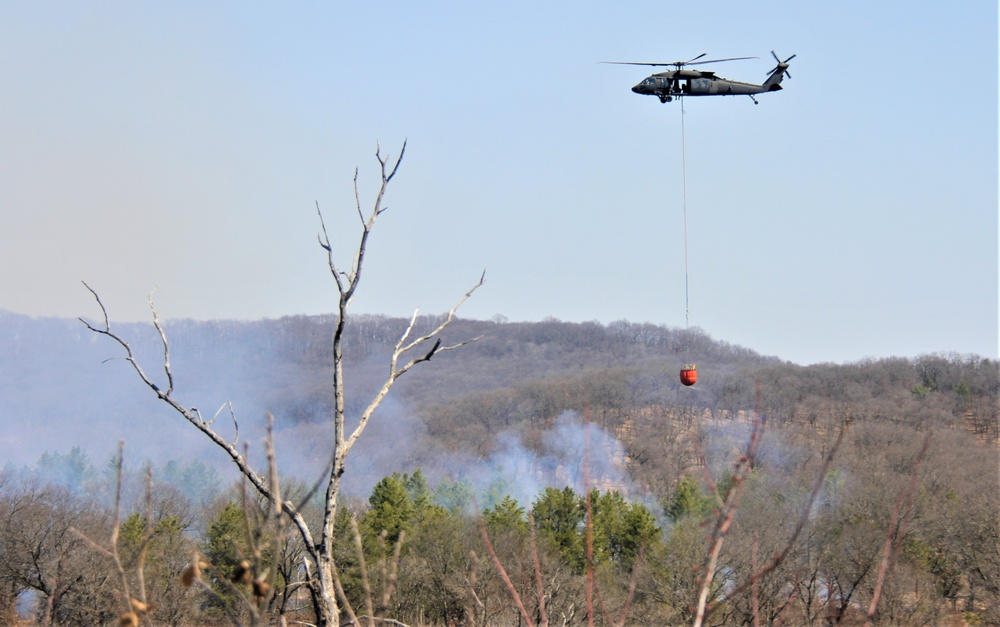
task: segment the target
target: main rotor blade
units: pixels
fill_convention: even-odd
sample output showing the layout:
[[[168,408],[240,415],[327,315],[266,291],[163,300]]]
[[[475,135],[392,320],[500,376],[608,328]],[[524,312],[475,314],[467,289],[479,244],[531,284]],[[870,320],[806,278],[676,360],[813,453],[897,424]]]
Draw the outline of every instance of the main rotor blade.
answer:
[[[709,60],[693,62],[686,62],[685,65],[695,65],[715,63],[721,62],[741,60],[755,59],[759,57],[738,57],[734,58],[729,58]]]
[[[695,61],[707,55],[707,53],[703,53],[699,55],[689,60],[690,61],[683,62],[685,64],[690,64]]]
[[[609,64],[638,65],[642,66],[667,67],[672,66],[677,68],[687,65],[697,65],[714,63],[741,60],[756,59],[760,57],[742,57],[728,58],[700,61],[682,61],[666,63],[662,62],[608,62],[604,61],[598,63]],[[703,53],[693,59],[698,59],[706,55]]]
[[[673,66],[677,64],[673,63],[657,63],[635,62],[598,62],[604,64],[620,64],[629,65],[652,66]]]

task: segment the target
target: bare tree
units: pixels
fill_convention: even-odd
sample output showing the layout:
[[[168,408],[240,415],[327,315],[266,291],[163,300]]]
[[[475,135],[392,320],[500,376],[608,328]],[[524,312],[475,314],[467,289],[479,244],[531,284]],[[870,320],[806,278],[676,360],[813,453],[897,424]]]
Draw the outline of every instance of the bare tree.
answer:
[[[96,531],[105,529],[107,521],[96,511],[80,499],[60,488],[27,483],[7,492],[0,503],[0,578],[4,581],[16,595],[33,589],[37,599],[36,618],[39,625],[98,622],[107,618],[90,609],[105,605],[106,596],[97,581],[108,577],[90,566],[83,542],[69,530],[74,525]]]
[[[351,302],[361,281],[369,237],[379,216],[388,208],[383,205],[384,196],[401,163],[406,147],[405,142],[394,164],[376,148],[376,157],[381,167],[381,184],[372,209],[366,214],[362,208],[355,169],[354,184],[355,203],[362,229],[349,272],[342,270],[336,261],[322,213],[317,205],[321,228],[319,244],[326,252],[329,269],[339,292],[337,317],[331,341],[334,370],[332,383],[334,404],[332,419],[334,430],[333,454],[327,469],[323,513],[319,530],[310,527],[299,504],[281,497],[272,487],[266,472],[258,471],[236,445],[218,432],[213,425],[215,419],[205,420],[197,409],[185,406],[176,398],[167,337],[150,297],[152,322],[161,339],[163,351],[162,366],[166,381],[165,387],[158,386],[142,368],[129,344],[111,328],[107,311],[97,292],[84,283],[95,299],[103,314],[103,322],[97,326],[81,318],[88,329],[113,340],[124,350],[123,358],[130,364],[143,383],[165,403],[223,450],[260,495],[274,504],[288,518],[302,539],[307,555],[306,561],[317,626],[338,626],[340,613],[335,584],[334,531],[341,481],[349,454],[380,404],[398,379],[416,365],[428,361],[436,354],[463,346],[473,339],[443,346],[442,333],[453,320],[458,309],[484,282],[485,274],[458,301],[433,329],[421,335],[415,332],[418,312],[414,312],[409,324],[396,343],[390,359],[390,368],[384,383],[361,413],[357,425],[349,432],[346,420],[343,351],[342,346]]]

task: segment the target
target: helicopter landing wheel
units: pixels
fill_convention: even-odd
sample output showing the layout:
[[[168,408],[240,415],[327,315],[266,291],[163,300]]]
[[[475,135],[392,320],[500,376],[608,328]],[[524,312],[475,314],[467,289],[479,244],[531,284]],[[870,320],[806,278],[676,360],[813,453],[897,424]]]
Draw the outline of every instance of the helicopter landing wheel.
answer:
[[[673,96],[664,95],[659,97],[661,103],[665,103],[670,102],[673,100]]]

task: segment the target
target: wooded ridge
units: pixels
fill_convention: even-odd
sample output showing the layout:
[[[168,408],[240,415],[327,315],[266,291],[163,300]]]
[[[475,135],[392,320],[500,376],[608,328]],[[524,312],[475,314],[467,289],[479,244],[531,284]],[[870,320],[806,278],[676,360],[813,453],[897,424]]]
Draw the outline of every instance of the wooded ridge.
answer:
[[[854,624],[878,600],[877,624],[1000,624],[1000,502],[997,469],[1000,372],[996,361],[972,355],[942,354],[801,366],[710,338],[705,332],[649,324],[481,321],[456,319],[441,337],[445,343],[480,338],[402,379],[376,415],[344,480],[354,495],[338,513],[338,563],[349,608],[408,624],[689,624],[712,539],[723,536],[705,624]],[[187,624],[239,614],[239,588],[226,583],[252,550],[251,528],[281,572],[266,600],[266,616],[308,620],[299,592],[301,552],[290,538],[251,524],[267,504],[240,498],[221,463],[147,396],[115,354],[75,320],[36,319],[0,311],[0,410],[6,466],[1,476],[0,610],[11,620],[17,610],[56,624],[101,624],[121,613],[106,567],[82,538],[109,538],[112,474],[98,470],[122,437],[126,440],[123,559],[133,569],[141,546],[148,545],[154,623]],[[324,417],[331,411],[329,338],[334,320],[327,316],[297,316],[264,321],[167,322],[177,397],[209,418],[230,399],[234,404],[216,417],[259,451],[267,411],[275,416],[275,448],[289,494],[300,494],[309,510],[309,484],[324,465]],[[409,320],[361,314],[347,320],[347,416],[356,415],[385,374],[386,359]],[[177,584],[196,547],[216,569],[204,576],[217,595],[210,602]],[[159,337],[147,324],[117,325],[141,359],[157,360]],[[143,514],[141,467],[148,458],[154,473],[152,519]],[[680,385],[676,372],[688,362],[698,363],[699,381],[692,389]],[[417,334],[441,322],[429,315],[417,320]],[[731,510],[730,526],[713,532]]]

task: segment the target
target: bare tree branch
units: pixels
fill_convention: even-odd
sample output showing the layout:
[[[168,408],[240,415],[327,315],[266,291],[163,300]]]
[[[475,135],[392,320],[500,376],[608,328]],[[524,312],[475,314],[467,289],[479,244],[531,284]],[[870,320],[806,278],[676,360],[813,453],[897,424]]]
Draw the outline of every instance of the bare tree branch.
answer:
[[[320,222],[319,245],[325,252],[330,273],[336,283],[339,299],[331,342],[334,440],[331,458],[323,480],[316,482],[315,491],[326,481],[321,529],[314,536],[301,511],[308,497],[298,506],[280,494],[273,462],[273,450],[268,453],[269,472],[263,475],[251,465],[246,454],[238,449],[239,425],[231,403],[224,404],[210,421],[205,421],[197,409],[185,407],[176,399],[168,338],[150,295],[149,302],[154,327],[159,335],[163,349],[163,369],[167,382],[162,390],[144,371],[128,342],[112,328],[106,307],[95,290],[85,283],[101,311],[104,324],[93,324],[82,318],[81,322],[90,330],[116,342],[140,380],[166,404],[223,450],[257,492],[272,503],[272,521],[280,514],[288,516],[303,541],[307,555],[304,559],[309,574],[317,625],[338,625],[340,612],[338,598],[342,601],[352,623],[358,622],[345,597],[334,562],[334,528],[341,479],[346,468],[347,456],[374,413],[397,379],[418,364],[428,361],[441,352],[456,349],[480,338],[445,345],[442,336],[459,308],[485,281],[485,271],[476,284],[464,294],[435,329],[419,337],[412,337],[417,319],[416,312],[394,348],[387,378],[360,416],[358,424],[349,435],[346,430],[343,350],[342,346],[348,317],[348,309],[362,278],[369,237],[379,216],[387,210],[384,201],[389,184],[397,174],[406,150],[405,141],[395,160],[382,155],[380,146],[376,146],[376,158],[379,163],[381,180],[373,206],[366,217],[362,207],[358,185],[358,170],[354,176],[355,204],[361,224],[361,231],[349,272],[342,271],[336,261],[328,229],[318,202],[315,209]],[[227,405],[234,425],[235,437],[231,442],[215,430],[214,421]],[[400,624],[386,619],[377,619],[387,624]],[[310,563],[316,566],[314,575],[308,567]]]
[[[710,538],[708,555],[701,584],[699,590],[693,627],[701,627],[705,618],[707,601],[716,570],[719,556],[724,542],[739,506],[740,499],[745,488],[747,478],[752,467],[764,428],[764,422],[756,411],[746,451],[738,460],[732,478],[732,484],[728,491],[718,515]]]
[[[118,544],[121,525],[121,500],[124,458],[124,441],[120,441],[117,459],[115,463],[116,479],[115,499],[112,528],[108,545],[102,546],[74,527],[70,527],[70,531],[85,542],[88,546],[111,559],[120,582],[125,611],[120,617],[120,624],[138,624],[139,614],[144,614],[149,608],[146,597],[144,570],[147,550],[154,533],[152,523],[152,491],[151,471],[147,469],[146,496],[146,518],[144,534],[140,540],[137,567],[137,575],[139,586],[139,600],[131,595],[128,577],[121,558]]]
[[[912,510],[913,498],[915,493],[919,469],[930,444],[932,433],[928,432],[914,462],[907,488],[900,492],[892,512],[871,600],[867,613],[866,627],[870,626],[875,616],[880,599],[882,588],[892,567],[905,535],[905,530]]]
[[[706,616],[718,606],[729,601],[743,593],[749,587],[756,586],[758,581],[779,567],[789,555],[807,524],[816,500],[823,487],[827,474],[836,454],[840,447],[850,423],[848,418],[842,424],[836,440],[828,452],[814,482],[812,490],[802,509],[798,522],[782,551],[775,555],[771,562],[759,570],[754,566],[752,574],[741,584],[729,590],[723,598],[712,601],[706,609]]]
[[[142,382],[154,392],[157,396],[218,446],[222,448],[259,493],[267,499],[273,499],[268,481],[253,469],[246,458],[236,447],[236,442],[229,442],[212,428],[212,423],[204,421],[197,409],[184,407],[172,395],[172,382],[166,391],[161,390],[145,373],[138,362],[129,343],[112,330],[105,306],[96,292],[84,282],[84,286],[91,292],[101,309],[104,321],[103,328],[94,326],[81,317],[81,321],[89,330],[114,340],[125,352],[124,359],[130,363]],[[281,502],[283,511],[289,516],[306,542],[307,549],[316,552],[311,533],[305,520],[294,503],[286,500]],[[168,346],[166,333],[157,321],[157,330],[165,346]],[[227,403],[223,408],[228,405],[234,424],[238,428],[231,403]],[[169,348],[164,348],[164,354],[169,356]],[[153,311],[155,318],[155,307]]]
[[[86,282],[82,282],[85,288],[92,294],[101,310],[104,323],[102,328],[94,326],[82,317],[78,319],[90,330],[94,332],[110,338],[120,345],[125,351],[124,359],[129,362],[142,381],[149,387],[162,399],[166,397],[161,391],[159,387],[145,374],[135,357],[130,345],[119,336],[112,332],[107,311],[103,303],[98,295]]]
[[[390,360],[390,372],[385,382],[362,413],[357,426],[350,436],[343,443],[343,456],[348,453],[364,430],[372,416],[392,387],[396,380],[419,363],[427,361],[436,353],[455,349],[480,339],[478,337],[447,346],[441,346],[441,340],[439,336],[452,321],[458,309],[485,281],[485,271],[479,281],[461,297],[459,301],[451,308],[443,321],[433,330],[407,343],[409,337],[417,320],[417,312],[414,313],[407,328],[396,344]],[[400,358],[419,345],[437,337],[437,342],[428,353],[412,359],[401,367],[397,366]]]
[[[148,295],[148,302],[152,317],[152,324],[159,334],[162,343],[163,351],[163,367],[167,380],[167,389],[164,395],[170,395],[173,390],[173,378],[170,363],[169,345],[165,334],[159,320],[158,315],[153,302],[153,294],[155,290]]]
[[[529,627],[534,627],[534,623],[527,611],[516,588],[513,584],[506,570],[503,566],[493,547],[488,534],[484,517],[479,510],[478,503],[473,499],[477,511],[478,521],[480,532],[488,553],[497,571],[511,596],[525,623]]]
[[[139,589],[139,599],[143,605],[148,603],[146,592],[145,575],[145,565],[148,554],[149,546],[155,533],[155,529],[153,519],[153,503],[152,492],[153,488],[152,473],[152,468],[147,466],[146,470],[145,511],[145,528],[143,536],[141,540],[138,554],[136,570]]]
[[[333,249],[331,245],[323,215],[317,201],[316,206],[317,215],[320,221],[321,229],[321,233],[318,237],[320,246],[327,252],[327,259],[329,270],[337,285],[339,292],[344,293],[344,288],[342,275],[338,269],[333,257]]]

